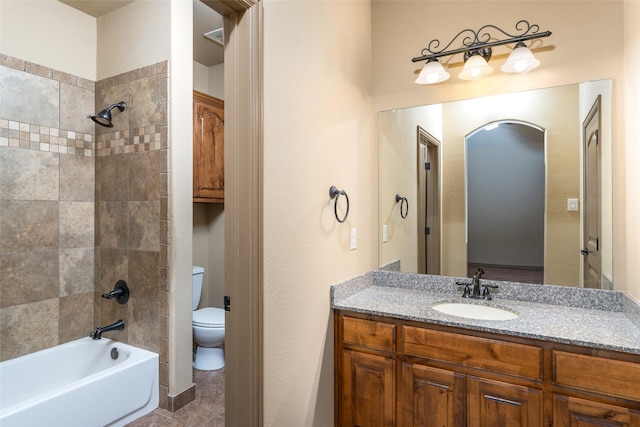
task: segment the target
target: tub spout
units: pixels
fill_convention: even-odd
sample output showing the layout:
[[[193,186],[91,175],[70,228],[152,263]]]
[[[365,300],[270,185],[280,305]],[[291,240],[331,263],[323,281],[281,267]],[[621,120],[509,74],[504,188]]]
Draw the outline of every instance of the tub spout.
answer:
[[[110,325],[103,327],[98,326],[91,332],[90,337],[95,340],[101,339],[102,333],[115,330],[124,330],[125,325],[123,320],[119,320],[114,323]]]

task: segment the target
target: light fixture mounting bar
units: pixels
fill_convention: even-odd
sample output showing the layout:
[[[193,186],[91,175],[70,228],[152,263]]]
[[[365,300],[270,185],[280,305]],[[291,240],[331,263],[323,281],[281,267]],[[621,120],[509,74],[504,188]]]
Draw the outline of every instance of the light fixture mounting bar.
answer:
[[[412,62],[416,62],[434,60],[441,57],[453,55],[460,53],[469,52],[497,46],[548,37],[552,34],[550,31],[540,32],[537,24],[531,25],[525,20],[521,20],[516,23],[515,28],[521,33],[515,34],[511,34],[494,25],[489,24],[482,27],[477,31],[470,29],[461,30],[442,50],[437,50],[441,42],[437,39],[433,39],[421,52],[421,56],[412,58]],[[509,38],[501,40],[492,40],[491,30],[494,30]],[[464,35],[461,41],[463,47],[447,50],[455,41]]]

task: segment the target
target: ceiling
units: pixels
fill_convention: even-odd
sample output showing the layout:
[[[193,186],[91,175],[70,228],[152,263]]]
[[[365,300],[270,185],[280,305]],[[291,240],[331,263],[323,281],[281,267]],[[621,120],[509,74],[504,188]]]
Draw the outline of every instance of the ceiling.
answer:
[[[222,46],[215,42],[203,36],[204,33],[221,28],[223,25],[223,20],[222,16],[198,0],[193,0],[193,50],[194,60],[203,65],[208,67],[219,64],[224,63],[224,50]],[[97,18],[129,4],[136,0],[59,0],[59,1],[85,13]]]

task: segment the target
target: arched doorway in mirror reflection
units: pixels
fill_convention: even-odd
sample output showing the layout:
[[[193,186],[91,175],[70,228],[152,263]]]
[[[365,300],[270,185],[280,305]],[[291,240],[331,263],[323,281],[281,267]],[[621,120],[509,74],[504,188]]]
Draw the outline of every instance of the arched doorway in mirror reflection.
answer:
[[[512,120],[503,120],[489,123],[467,135],[465,139],[465,157],[467,237],[467,258],[469,278],[479,266],[484,269],[486,279],[512,281],[542,284],[544,279],[545,193],[546,184],[545,147],[545,133],[543,128],[530,123]]]

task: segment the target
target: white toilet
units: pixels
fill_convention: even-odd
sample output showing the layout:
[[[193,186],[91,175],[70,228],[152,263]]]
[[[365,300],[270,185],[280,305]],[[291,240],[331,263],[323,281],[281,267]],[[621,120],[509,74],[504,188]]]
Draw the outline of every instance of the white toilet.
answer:
[[[193,364],[194,368],[200,370],[217,370],[224,367],[224,350],[223,350],[225,331],[225,310],[218,308],[208,307],[197,310],[201,295],[202,290],[204,267],[193,266],[193,316],[192,321],[194,336],[194,340],[197,346]]]

